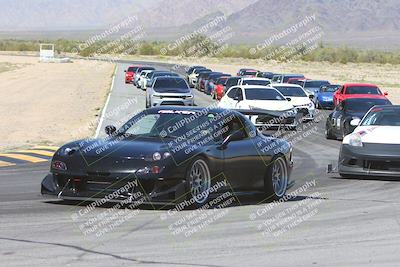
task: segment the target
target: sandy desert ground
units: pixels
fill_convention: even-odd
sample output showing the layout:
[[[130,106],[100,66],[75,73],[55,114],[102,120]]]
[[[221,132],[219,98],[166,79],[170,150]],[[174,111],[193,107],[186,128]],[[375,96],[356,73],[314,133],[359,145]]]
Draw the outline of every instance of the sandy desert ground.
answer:
[[[114,64],[92,61],[76,60],[72,63],[57,64],[53,63],[39,63],[38,57],[0,55],[0,78],[0,151],[5,151],[16,148],[29,147],[36,145],[59,145],[68,140],[90,136],[94,133],[98,118],[108,93],[114,68]]]

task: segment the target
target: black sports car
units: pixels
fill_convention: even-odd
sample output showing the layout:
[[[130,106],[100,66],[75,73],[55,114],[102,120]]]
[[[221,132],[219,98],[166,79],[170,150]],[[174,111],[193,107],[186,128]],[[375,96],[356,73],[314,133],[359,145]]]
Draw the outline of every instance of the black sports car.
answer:
[[[340,103],[333,111],[328,117],[326,123],[325,135],[327,139],[337,139],[342,140],[347,135],[353,132],[356,126],[353,126],[349,123],[354,119],[359,119],[363,118],[370,108],[376,105],[391,105],[390,101],[386,99],[368,98],[348,98]]]
[[[146,110],[135,116],[118,130],[112,126],[106,126],[107,138],[102,139],[74,141],[63,146],[53,156],[50,173],[43,180],[41,188],[42,195],[54,195],[66,200],[94,201],[105,197],[108,201],[129,201],[137,192],[145,196],[145,202],[152,203],[176,204],[184,201],[194,206],[200,206],[217,194],[225,191],[244,192],[263,192],[270,198],[281,198],[292,183],[290,177],[292,166],[292,148],[286,141],[261,134],[247,118],[238,111],[210,108],[182,107],[160,107]]]

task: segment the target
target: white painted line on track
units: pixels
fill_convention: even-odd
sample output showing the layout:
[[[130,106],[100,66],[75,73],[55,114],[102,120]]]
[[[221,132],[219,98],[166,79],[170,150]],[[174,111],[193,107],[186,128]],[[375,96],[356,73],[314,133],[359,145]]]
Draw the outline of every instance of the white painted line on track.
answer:
[[[118,67],[118,65],[117,63],[113,74],[113,76],[111,86],[107,99],[103,108],[99,122],[96,130],[95,137],[96,138],[98,138],[104,119],[105,113],[107,109],[110,99],[111,95],[114,85],[114,83]]]

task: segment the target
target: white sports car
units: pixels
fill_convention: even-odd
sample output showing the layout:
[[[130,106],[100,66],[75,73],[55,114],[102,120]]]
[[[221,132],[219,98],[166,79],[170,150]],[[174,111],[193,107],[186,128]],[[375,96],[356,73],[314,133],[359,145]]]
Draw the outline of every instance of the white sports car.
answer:
[[[300,86],[295,84],[288,84],[282,83],[280,84],[271,84],[271,88],[272,87],[276,89],[283,94],[286,98],[290,99],[291,103],[297,110],[297,112],[303,115],[303,121],[310,121],[314,120],[315,114],[315,106],[312,100],[313,96],[308,95],[304,89]]]
[[[289,100],[286,99],[279,91],[274,88],[266,86],[246,85],[242,86],[232,86],[222,98],[218,105],[219,107],[229,109],[248,110],[269,111],[271,115],[274,112],[274,117],[266,116],[253,116],[249,118],[258,128],[265,126],[269,128],[284,127],[294,129],[297,127],[297,120],[295,119],[297,112]]]
[[[343,140],[340,152],[338,168],[340,175],[344,177],[353,175],[362,176],[381,176],[400,177],[400,106],[384,105],[386,106],[376,106],[370,109],[363,119],[354,119],[350,122],[353,126],[358,125],[352,134],[347,135]]]

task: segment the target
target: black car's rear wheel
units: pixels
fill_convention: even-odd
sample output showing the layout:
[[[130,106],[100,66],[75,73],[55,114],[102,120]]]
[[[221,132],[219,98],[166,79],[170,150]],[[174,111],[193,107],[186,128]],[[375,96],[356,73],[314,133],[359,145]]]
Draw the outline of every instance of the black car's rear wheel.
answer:
[[[211,176],[209,168],[207,162],[202,158],[196,158],[192,163],[188,169],[186,180],[188,185],[187,192],[187,198],[189,201],[194,203],[192,207],[199,207],[206,203],[209,198],[210,191],[211,185]]]
[[[268,198],[276,200],[284,196],[286,192],[289,180],[289,172],[287,164],[283,157],[276,157],[271,163],[268,169],[267,174],[265,177],[265,191],[268,197]]]

